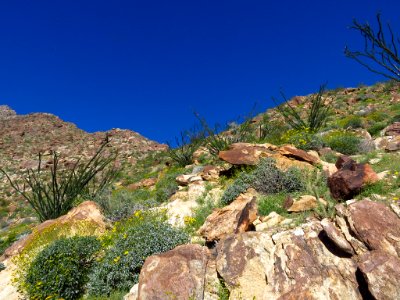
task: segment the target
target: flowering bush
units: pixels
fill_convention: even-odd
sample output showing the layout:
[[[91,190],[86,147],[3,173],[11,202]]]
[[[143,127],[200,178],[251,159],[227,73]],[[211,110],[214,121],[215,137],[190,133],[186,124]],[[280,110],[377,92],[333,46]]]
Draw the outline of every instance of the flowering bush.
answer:
[[[146,258],[151,255],[167,251],[181,244],[188,242],[188,235],[181,230],[171,227],[166,221],[165,214],[138,211],[130,218],[122,222],[117,222],[109,234],[108,234],[101,240],[104,248],[104,254],[95,264],[93,271],[89,276],[88,290],[89,294],[96,296],[101,295],[109,295],[114,290],[128,291],[138,280],[140,270]]]
[[[100,249],[100,242],[94,237],[86,236],[88,237],[76,237],[61,239],[56,241],[48,246],[37,256],[28,269],[25,279],[25,289],[31,299],[72,299],[77,299],[83,294],[84,286],[87,281],[87,275],[94,260],[96,254]]]

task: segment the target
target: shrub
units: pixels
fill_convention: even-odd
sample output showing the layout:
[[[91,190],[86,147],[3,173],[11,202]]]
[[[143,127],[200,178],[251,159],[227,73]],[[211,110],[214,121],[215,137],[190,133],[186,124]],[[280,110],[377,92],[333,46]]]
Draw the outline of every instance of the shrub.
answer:
[[[352,155],[358,152],[358,147],[361,141],[361,139],[352,133],[345,131],[333,131],[323,136],[324,143],[334,150],[347,155]]]
[[[381,130],[383,130],[386,126],[387,125],[386,122],[379,122],[375,123],[368,128],[368,132],[373,136],[375,136],[379,134]]]
[[[62,224],[57,222],[40,231],[34,229],[31,235],[26,241],[23,249],[20,254],[16,255],[12,260],[16,267],[15,271],[13,273],[13,280],[15,284],[19,289],[24,290],[24,283],[27,271],[32,262],[45,247],[59,239],[75,236],[86,236],[99,235],[103,229],[99,228],[98,224],[90,221],[72,221]]]
[[[108,138],[105,141],[90,160],[85,163],[81,163],[79,159],[70,170],[65,170],[61,171],[59,167],[59,156],[55,151],[53,152],[51,168],[47,169],[42,169],[42,154],[39,152],[39,161],[37,170],[28,169],[27,174],[21,174],[24,182],[22,187],[16,180],[12,180],[6,171],[0,168],[0,172],[4,174],[15,191],[25,198],[38,215],[41,222],[50,219],[54,219],[68,212],[73,206],[74,202],[79,196],[88,195],[92,198],[116,177],[117,171],[112,164],[116,158],[116,154],[103,155],[108,144]]]
[[[39,254],[29,267],[25,280],[25,289],[31,299],[77,299],[84,293],[84,286],[87,281],[90,268],[95,258],[95,254],[99,251],[101,246],[99,241],[94,237],[73,237],[71,238],[61,239],[51,244],[42,251]]]
[[[133,191],[129,191],[124,189],[113,191],[109,189],[105,189],[102,193],[97,196],[94,200],[102,207],[104,215],[109,219],[113,221],[117,221],[128,217],[138,210],[144,210],[156,206],[157,202],[153,197],[150,191],[146,189],[140,189]]]
[[[345,129],[348,128],[363,128],[363,122],[361,117],[360,116],[350,115],[352,116],[348,116],[338,122],[341,127]]]
[[[323,143],[321,137],[318,135],[309,131],[306,127],[305,129],[301,130],[297,130],[293,129],[287,131],[283,136],[283,140],[287,143],[293,144],[295,146],[300,149],[307,150],[317,150],[323,147]]]
[[[225,191],[221,199],[221,204],[226,205],[230,203],[250,187],[252,187],[260,193],[269,194],[284,192],[291,192],[300,190],[304,188],[304,184],[301,179],[301,175],[298,169],[291,168],[286,171],[283,171],[276,167],[275,161],[269,157],[265,159],[262,159],[256,169],[250,173],[241,173],[237,179]]]
[[[176,177],[181,174],[185,173],[185,169],[181,168],[172,167],[167,169],[157,182],[155,186],[155,200],[160,203],[165,201],[175,193],[178,189],[178,185],[176,181]]]
[[[290,168],[286,171],[280,170],[276,165],[274,160],[270,158],[262,159],[259,164],[252,174],[253,179],[252,186],[259,192],[266,194],[276,193],[283,192],[292,192],[300,190],[304,188],[304,184],[301,179],[301,174],[298,169],[294,168]]]
[[[258,211],[261,216],[265,216],[274,211],[275,212],[281,215],[285,215],[286,211],[283,206],[283,203],[288,195],[285,193],[276,193],[278,194],[264,195],[259,198],[258,205]]]
[[[181,230],[171,227],[166,221],[165,216],[151,212],[143,212],[137,211],[134,216],[123,222],[117,222],[111,233],[105,236],[102,241],[104,246],[106,247],[104,255],[95,265],[89,277],[88,288],[89,295],[109,295],[112,291],[117,290],[128,291],[138,280],[140,270],[146,258],[151,255],[167,251],[181,244],[188,242],[188,235]]]

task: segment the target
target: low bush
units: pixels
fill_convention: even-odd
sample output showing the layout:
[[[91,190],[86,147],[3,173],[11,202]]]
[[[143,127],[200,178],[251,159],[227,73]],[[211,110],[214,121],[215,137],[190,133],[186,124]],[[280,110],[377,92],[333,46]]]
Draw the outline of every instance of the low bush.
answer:
[[[297,130],[293,129],[286,131],[286,132],[283,136],[283,141],[286,143],[292,144],[298,148],[300,149],[307,150],[317,150],[323,147],[323,142],[320,136],[319,135],[312,132],[307,128],[304,129],[300,130]]]
[[[358,152],[358,148],[361,141],[361,139],[351,132],[338,130],[330,132],[322,137],[324,143],[330,147],[330,148],[343,154],[350,155],[356,154]]]
[[[151,255],[167,251],[179,245],[188,242],[188,235],[181,230],[171,227],[167,222],[164,214],[152,212],[144,212],[138,211],[130,218],[121,222],[117,222],[109,234],[103,237],[102,243],[105,248],[103,256],[94,265],[93,270],[89,276],[88,289],[89,294],[95,296],[103,295],[108,296],[112,292],[116,290],[127,291],[138,282],[140,270],[146,258]]]
[[[338,122],[340,127],[344,129],[351,128],[355,129],[356,128],[363,128],[363,121],[361,117],[359,116],[354,115],[350,115],[339,121]]]
[[[102,208],[105,216],[112,221],[117,221],[128,217],[138,210],[144,210],[156,206],[157,203],[152,194],[148,189],[140,189],[133,191],[131,191],[124,189],[112,191],[110,189],[106,189],[94,199]]]
[[[258,201],[258,211],[259,215],[264,216],[266,216],[273,211],[281,215],[286,215],[286,211],[283,206],[283,204],[285,200],[288,195],[285,193],[276,193],[278,194],[265,195],[261,196]]]
[[[176,181],[176,177],[179,175],[184,174],[187,170],[183,168],[172,167],[167,169],[166,169],[162,175],[159,179],[155,186],[155,193],[154,197],[156,201],[160,203],[165,201],[175,193],[178,189],[178,185]]]
[[[378,122],[373,124],[367,129],[371,136],[377,136],[380,132],[382,130],[387,126],[387,123],[385,122]]]
[[[243,172],[239,176],[225,191],[221,199],[221,204],[226,205],[230,203],[242,193],[246,191],[248,188],[252,187],[260,193],[269,194],[284,192],[292,192],[300,190],[305,187],[301,178],[301,174],[297,168],[291,168],[286,171],[280,170],[276,165],[274,159],[266,158],[267,159],[262,159],[254,171],[247,173]]]
[[[94,237],[76,237],[61,239],[51,244],[41,251],[29,267],[25,279],[25,290],[31,299],[77,299],[84,293],[84,286],[88,279],[87,275],[95,258],[95,254],[99,251],[101,246],[99,241]]]

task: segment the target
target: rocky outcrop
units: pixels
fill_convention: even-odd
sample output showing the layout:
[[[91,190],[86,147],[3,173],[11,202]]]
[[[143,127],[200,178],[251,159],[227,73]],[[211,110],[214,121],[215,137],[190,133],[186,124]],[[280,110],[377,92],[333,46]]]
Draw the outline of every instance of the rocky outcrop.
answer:
[[[255,221],[257,217],[256,192],[253,189],[249,189],[246,193],[242,194],[229,205],[219,209],[214,210],[214,212],[208,216],[204,224],[197,232],[209,242],[221,240],[221,239],[230,234],[244,232],[253,229],[253,221]]]
[[[204,282],[209,254],[207,248],[195,244],[179,246],[172,250],[161,254],[151,256],[147,258],[142,268],[140,275],[138,293],[138,300],[172,299],[183,300],[191,299],[196,300],[202,300],[204,292]]]
[[[9,107],[10,106],[4,105],[0,105],[0,120],[4,120],[12,118],[16,116],[16,112]]]
[[[154,292],[151,299],[163,299],[156,291],[171,291],[176,299],[188,299],[188,294],[195,299],[219,299],[211,287],[218,284],[218,278],[224,282],[229,291],[231,300],[278,299],[398,299],[400,295],[400,276],[399,241],[400,219],[391,209],[382,204],[365,199],[361,201],[351,203],[347,207],[342,204],[336,206],[337,215],[334,220],[324,219],[320,221],[315,219],[295,228],[278,232],[274,229],[257,232],[253,231],[234,233],[221,238],[215,249],[215,255],[206,255],[198,244],[189,259],[187,255],[180,256],[181,251],[186,252],[188,245],[148,259],[141,273],[141,285]],[[271,215],[270,219],[279,219],[279,223],[284,219],[278,215]],[[262,224],[260,220],[254,223],[256,227]],[[165,274],[171,274],[171,280],[167,280]],[[196,264],[189,264],[190,260],[196,260]],[[176,265],[176,269],[170,269],[172,264]],[[197,278],[198,274],[204,274],[202,278]],[[195,283],[204,281],[204,285]]]
[[[78,221],[83,221],[96,227],[96,231],[100,233],[105,231],[106,227],[106,223],[105,222],[99,206],[95,202],[91,201],[85,201],[78,206],[74,208],[66,214],[56,219],[46,221],[40,224],[33,229],[33,233],[16,242],[10,247],[6,249],[3,255],[0,259],[0,261],[6,259],[15,255],[21,252],[25,247],[28,244],[39,234],[52,226],[64,225],[65,224],[70,224],[70,234],[73,235],[75,231],[79,231],[79,226],[82,226]]]
[[[341,156],[336,163],[336,167],[338,168],[338,171],[331,175],[328,179],[328,184],[331,194],[335,199],[340,200],[345,200],[352,199],[355,195],[359,194],[364,186],[368,184],[374,183],[379,180],[377,175],[368,164],[358,164],[353,160],[346,156]]]
[[[291,167],[296,167],[304,169],[310,169],[321,161],[318,158],[304,151],[296,148],[293,146],[288,145],[280,147],[270,144],[233,143],[228,150],[219,152],[219,158],[233,165],[257,165],[261,158],[270,157],[276,160],[277,167],[285,170]]]
[[[385,128],[383,131],[386,136],[399,136],[400,134],[400,122],[395,122]]]

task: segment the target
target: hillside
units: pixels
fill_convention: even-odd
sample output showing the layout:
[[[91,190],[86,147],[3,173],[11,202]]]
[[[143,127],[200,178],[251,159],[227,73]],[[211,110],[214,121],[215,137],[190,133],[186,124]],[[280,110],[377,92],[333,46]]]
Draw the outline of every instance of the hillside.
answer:
[[[186,132],[187,136],[177,148],[166,151],[166,147],[146,139],[131,131],[115,130],[109,132],[111,146],[120,150],[119,163],[124,166],[119,177],[95,199],[81,199],[69,213],[37,225],[33,211],[25,210],[20,212],[26,219],[4,227],[2,237],[4,270],[0,282],[0,298],[15,299],[20,295],[10,281],[15,277],[18,286],[31,297],[58,299],[190,299],[250,299],[396,299],[400,297],[400,140],[400,83],[386,82],[374,85],[323,91],[310,95],[293,97],[287,103],[246,120],[241,124],[232,124],[222,132],[213,132],[205,122],[198,129]],[[54,150],[64,153],[66,161],[80,155],[90,158],[104,138],[105,133],[88,134],[50,114],[33,114],[20,117],[4,106],[0,111],[1,163],[19,176],[35,165],[36,152]],[[313,119],[310,115],[317,100],[319,115]],[[12,190],[5,180],[0,188],[4,194]],[[300,118],[293,121],[294,115],[284,115],[289,107]],[[319,118],[323,120],[313,128],[314,121]],[[5,198],[8,202],[14,195],[10,192]]]

